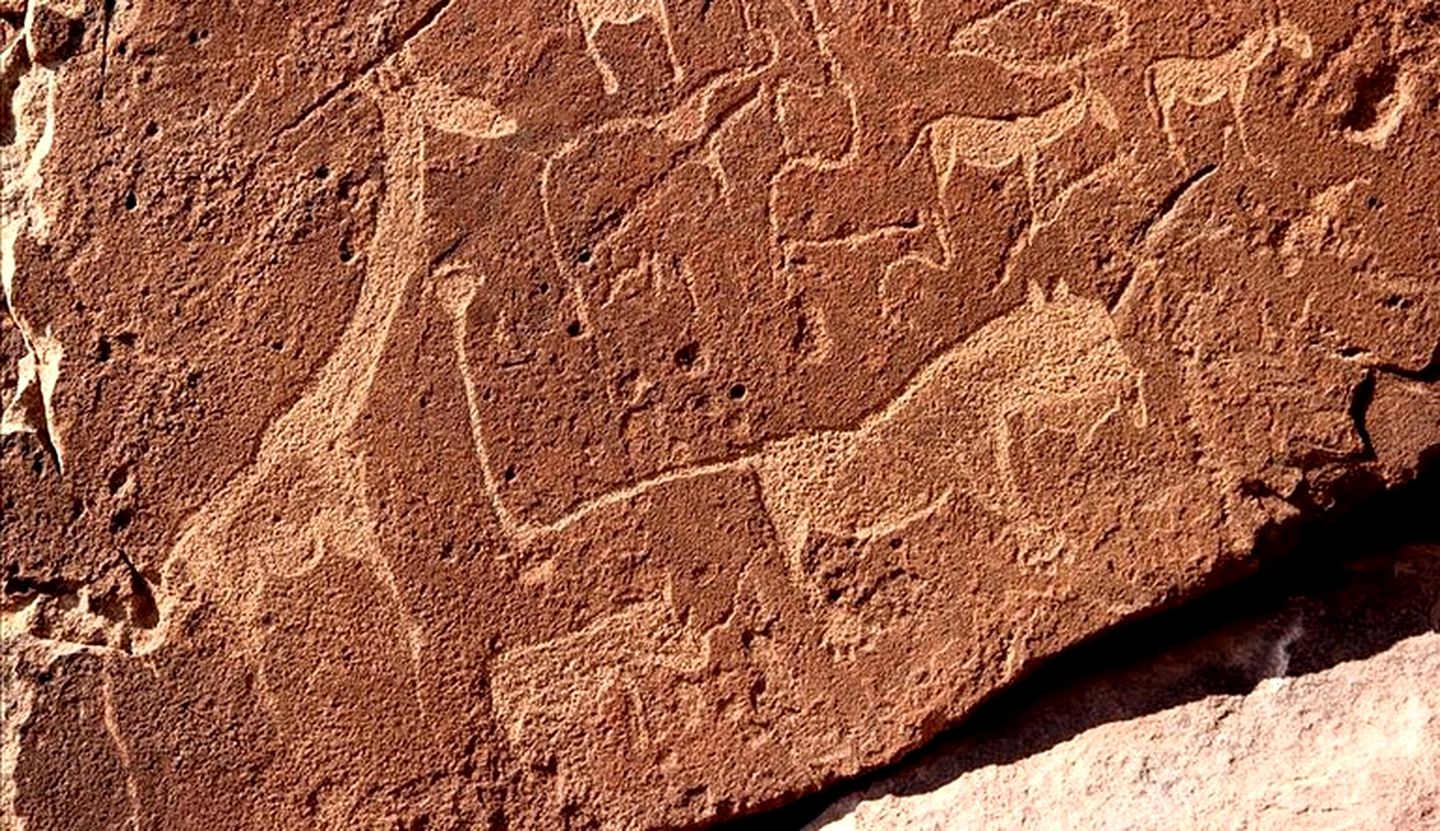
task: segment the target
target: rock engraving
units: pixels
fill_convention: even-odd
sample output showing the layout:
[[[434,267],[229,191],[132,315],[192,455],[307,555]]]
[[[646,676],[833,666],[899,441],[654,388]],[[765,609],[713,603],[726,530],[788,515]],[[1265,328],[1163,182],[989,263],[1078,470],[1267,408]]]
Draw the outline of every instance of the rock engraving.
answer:
[[[1440,24],[1426,2],[1212,4],[1203,18],[1173,3],[1073,0],[836,4],[802,0],[578,0],[503,7],[472,0],[369,5],[307,0],[287,14],[189,4],[0,0],[0,274],[0,583],[7,668],[0,807],[31,831],[66,828],[683,828],[714,824],[889,763],[1058,651],[1243,571],[1261,540],[1414,476],[1435,448],[1436,205],[1427,197]]]

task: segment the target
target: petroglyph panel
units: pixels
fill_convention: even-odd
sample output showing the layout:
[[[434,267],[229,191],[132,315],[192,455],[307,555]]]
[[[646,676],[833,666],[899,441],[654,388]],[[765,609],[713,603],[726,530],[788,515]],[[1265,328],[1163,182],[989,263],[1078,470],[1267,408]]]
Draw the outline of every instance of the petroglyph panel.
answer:
[[[0,277],[0,545],[7,682],[0,802],[22,828],[681,828],[745,814],[894,760],[1060,649],[1240,570],[1276,526],[1307,519],[1413,476],[1438,441],[1431,421],[1440,326],[1437,135],[1440,13],[1423,0],[1331,4],[1074,0],[838,4],[824,0],[470,0],[273,4],[0,0]]]

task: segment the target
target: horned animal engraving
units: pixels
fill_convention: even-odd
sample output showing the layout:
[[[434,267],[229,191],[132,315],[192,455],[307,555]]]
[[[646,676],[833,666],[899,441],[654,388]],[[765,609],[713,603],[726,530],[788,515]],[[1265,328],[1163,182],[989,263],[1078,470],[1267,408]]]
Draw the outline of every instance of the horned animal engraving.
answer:
[[[1185,157],[1172,125],[1173,111],[1181,102],[1196,107],[1204,107],[1225,101],[1230,108],[1238,139],[1245,155],[1253,158],[1244,121],[1243,105],[1247,96],[1251,73],[1260,66],[1278,49],[1284,47],[1305,60],[1312,56],[1313,49],[1310,36],[1277,14],[1271,24],[1248,33],[1231,49],[1216,56],[1204,58],[1176,57],[1158,60],[1146,70],[1147,93],[1169,146],[1183,163]]]
[[[960,164],[991,170],[1002,170],[1018,160],[1022,163],[1032,214],[1032,232],[1042,223],[1053,220],[1057,200],[1050,199],[1041,205],[1036,191],[1042,187],[1040,157],[1045,148],[1059,141],[1091,116],[1111,130],[1118,129],[1118,119],[1105,95],[1086,83],[1074,90],[1067,100],[1034,115],[1006,119],[951,115],[941,117],[928,126],[931,159],[936,179],[938,202]]]
[[[618,79],[595,42],[604,25],[629,25],[646,18],[655,20],[665,41],[668,59],[671,65],[673,80],[678,83],[684,79],[684,71],[676,53],[672,29],[665,0],[574,0],[574,7],[581,24],[587,53],[601,75],[606,94],[615,94],[619,88]]]

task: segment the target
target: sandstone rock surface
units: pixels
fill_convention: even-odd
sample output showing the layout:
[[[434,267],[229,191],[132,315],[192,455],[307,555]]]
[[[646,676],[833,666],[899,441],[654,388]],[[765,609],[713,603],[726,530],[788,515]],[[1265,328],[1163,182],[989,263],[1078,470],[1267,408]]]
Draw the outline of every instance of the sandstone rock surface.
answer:
[[[1432,633],[1403,641],[1384,653],[1309,676],[1269,680],[1247,695],[1213,697],[1136,719],[1095,728],[1045,752],[1010,764],[977,769],[924,795],[857,799],[846,814],[814,823],[814,831],[1034,828],[1158,829],[1171,828],[1292,829],[1423,829],[1440,827],[1440,684],[1440,634]]]
[[[838,800],[806,828],[810,831],[889,831],[893,829],[1073,828],[1379,829],[1421,831],[1440,825],[1440,546],[1415,546],[1346,563],[1338,585],[1254,609],[1244,600],[1233,620],[1162,650],[1063,684],[1036,686],[1036,695],[1011,708],[997,709],[871,786]]]
[[[1408,476],[1440,443],[1440,234],[1440,8],[1429,2],[1189,3],[1090,0],[835,3],[824,0],[345,0],[228,4],[152,0],[0,0],[0,260],[5,312],[0,318],[0,540],[7,672],[0,799],[8,821],[38,828],[674,828],[746,812],[897,758],[1047,654],[1246,569],[1267,532]]]

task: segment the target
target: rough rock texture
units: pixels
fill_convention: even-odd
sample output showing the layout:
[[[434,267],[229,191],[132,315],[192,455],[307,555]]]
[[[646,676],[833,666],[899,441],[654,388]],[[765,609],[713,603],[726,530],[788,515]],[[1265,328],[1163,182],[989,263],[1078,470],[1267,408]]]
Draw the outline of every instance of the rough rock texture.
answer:
[[[1440,639],[1435,633],[1401,642],[1385,653],[1301,678],[1270,680],[1248,695],[1212,697],[1137,719],[1099,726],[1042,754],[1006,765],[978,769],[925,795],[880,797],[853,805],[849,814],[815,824],[817,831],[857,831],[863,829],[1105,828],[1362,829],[1423,831],[1440,825]]]
[[[7,675],[1,796],[6,817],[34,829],[682,826],[746,811],[897,758],[1046,654],[1242,570],[1265,532],[1406,476],[1440,443],[1439,343],[1440,7],[1428,2],[1131,2],[1047,0],[977,3],[790,0],[309,0],[290,4],[115,0],[0,0],[0,152],[3,156],[0,503]]]
[[[1023,705],[981,719],[899,771],[839,801],[807,827],[811,831],[888,831],[892,829],[1083,828],[1363,829],[1416,831],[1440,827],[1440,545],[1350,562],[1341,587],[1318,596],[1295,597],[1264,614],[1247,615],[1154,657],[1044,690]]]

